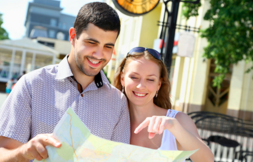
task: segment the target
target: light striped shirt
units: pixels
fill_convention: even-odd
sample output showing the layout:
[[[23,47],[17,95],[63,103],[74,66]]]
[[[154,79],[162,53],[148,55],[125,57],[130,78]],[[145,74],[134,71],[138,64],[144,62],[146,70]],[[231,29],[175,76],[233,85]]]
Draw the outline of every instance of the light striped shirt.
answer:
[[[91,131],[91,133],[102,138],[125,143],[130,143],[130,121],[126,97],[118,90],[114,86],[110,85],[103,72],[101,71],[99,75],[102,82],[97,82],[104,85],[96,85],[94,81],[88,85],[88,87],[81,92],[78,91],[78,84],[73,77],[73,73],[72,73],[66,57],[57,65],[52,65],[36,70],[25,75],[18,81],[15,87],[4,103],[0,110],[0,136],[3,136],[17,140],[24,143],[38,134],[52,133],[54,128],[62,116],[70,106]]]

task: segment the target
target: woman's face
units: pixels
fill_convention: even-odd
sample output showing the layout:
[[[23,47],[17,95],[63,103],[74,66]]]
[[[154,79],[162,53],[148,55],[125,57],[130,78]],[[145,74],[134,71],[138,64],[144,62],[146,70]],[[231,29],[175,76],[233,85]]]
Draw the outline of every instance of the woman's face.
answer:
[[[160,75],[160,71],[159,67],[155,62],[148,60],[147,61],[144,57],[140,57],[142,58],[128,60],[129,64],[125,68],[124,72],[121,77],[121,81],[122,87],[125,87],[125,92],[129,100],[131,105],[141,106],[153,103],[153,99],[156,93],[159,89],[161,85]]]

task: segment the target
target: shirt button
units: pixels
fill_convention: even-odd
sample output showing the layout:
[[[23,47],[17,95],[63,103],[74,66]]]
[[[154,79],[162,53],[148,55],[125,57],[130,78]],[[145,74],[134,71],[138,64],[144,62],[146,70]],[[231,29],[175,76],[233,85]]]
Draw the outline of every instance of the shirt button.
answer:
[[[81,94],[81,97],[83,97],[83,94]]]

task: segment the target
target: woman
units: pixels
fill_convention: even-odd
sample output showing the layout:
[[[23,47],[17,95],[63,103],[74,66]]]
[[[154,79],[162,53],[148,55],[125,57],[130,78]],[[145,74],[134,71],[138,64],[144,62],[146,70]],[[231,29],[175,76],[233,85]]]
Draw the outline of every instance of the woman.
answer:
[[[14,78],[11,78],[6,84],[6,91],[7,97],[9,95],[12,89],[12,87],[14,83]]]
[[[213,154],[199,136],[195,125],[189,116],[183,113],[171,109],[171,104],[169,96],[170,92],[170,82],[169,82],[166,68],[164,64],[161,60],[160,54],[156,51],[152,49],[148,49],[141,47],[134,47],[123,60],[117,70],[114,81],[114,86],[123,92],[128,98],[131,121],[131,144],[154,149],[169,150],[191,150],[200,149],[190,157],[193,162],[213,162],[214,160]]]

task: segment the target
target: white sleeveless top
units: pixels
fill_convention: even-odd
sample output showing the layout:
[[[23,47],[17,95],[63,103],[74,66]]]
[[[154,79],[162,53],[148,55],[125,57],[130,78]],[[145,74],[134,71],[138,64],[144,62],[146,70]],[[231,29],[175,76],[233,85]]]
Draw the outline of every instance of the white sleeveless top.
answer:
[[[177,147],[176,139],[172,133],[167,130],[166,129],[163,133],[163,135],[161,145],[158,149],[159,150],[165,150],[169,151],[169,150],[173,151],[174,150],[178,150]],[[176,114],[177,116],[178,111],[169,109],[167,112],[166,116],[168,117],[175,118]],[[185,162],[184,160],[183,162]]]
[[[158,149],[159,150],[178,150],[177,147],[176,139],[170,131],[166,130],[163,133],[163,135],[161,145]],[[169,109],[167,112],[166,116],[168,117],[175,118],[176,114],[177,116],[178,111]]]

